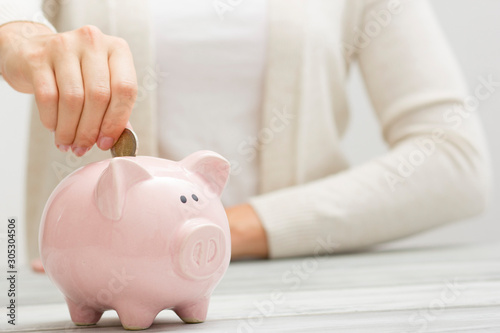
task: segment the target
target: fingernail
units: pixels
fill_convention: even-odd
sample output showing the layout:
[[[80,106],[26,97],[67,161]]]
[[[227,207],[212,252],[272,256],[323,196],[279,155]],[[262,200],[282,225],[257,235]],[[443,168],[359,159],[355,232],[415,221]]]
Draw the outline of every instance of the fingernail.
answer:
[[[75,147],[72,149],[74,154],[79,157],[83,156],[89,149],[90,148],[79,147]]]
[[[98,141],[98,145],[101,150],[106,150],[110,149],[113,145],[114,143],[114,139],[110,137],[101,137]]]
[[[60,151],[65,152],[67,152],[70,148],[70,146],[68,145],[57,145],[57,147]]]

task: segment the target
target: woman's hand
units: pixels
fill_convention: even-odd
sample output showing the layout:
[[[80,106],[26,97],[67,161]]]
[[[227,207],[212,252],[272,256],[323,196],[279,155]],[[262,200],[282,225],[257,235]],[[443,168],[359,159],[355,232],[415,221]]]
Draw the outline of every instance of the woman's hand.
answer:
[[[54,33],[47,27],[41,24],[24,22],[13,22],[0,27],[0,70],[6,81],[17,91],[34,94],[39,111],[40,119],[44,126],[55,133],[55,144],[60,150],[67,151],[70,147],[77,156],[82,156],[96,143],[102,151],[111,148],[122,132],[130,116],[137,94],[137,81],[132,56],[128,45],[123,39],[105,35],[96,27],[86,26],[70,32]]]
[[[268,253],[267,236],[258,216],[249,204],[244,204],[235,206],[226,209],[231,233],[232,259],[238,259],[246,257],[261,258],[268,258]]]

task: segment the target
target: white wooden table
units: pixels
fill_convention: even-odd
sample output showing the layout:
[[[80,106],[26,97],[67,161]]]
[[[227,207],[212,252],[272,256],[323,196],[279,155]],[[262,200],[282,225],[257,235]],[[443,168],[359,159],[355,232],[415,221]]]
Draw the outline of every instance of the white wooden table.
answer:
[[[173,312],[166,310],[161,312],[148,332],[172,332],[189,330],[203,332],[450,332],[500,332],[500,244],[491,244],[405,250],[392,250],[314,258],[300,258],[284,260],[235,262],[231,264],[227,274],[214,292],[206,323],[192,325],[183,324]],[[0,328],[4,331],[41,332],[124,332],[114,311],[107,311],[96,327],[77,327],[72,324],[62,296],[45,275],[33,273],[25,267],[18,276],[18,306],[16,327],[6,325],[6,317],[2,316]]]

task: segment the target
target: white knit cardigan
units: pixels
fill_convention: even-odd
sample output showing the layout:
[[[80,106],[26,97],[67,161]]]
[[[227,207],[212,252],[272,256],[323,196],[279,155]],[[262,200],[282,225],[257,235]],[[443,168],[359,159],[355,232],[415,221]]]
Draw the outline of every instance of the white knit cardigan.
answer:
[[[467,93],[458,65],[444,38],[428,3],[422,0],[307,0],[269,0],[269,35],[265,87],[258,150],[242,149],[241,154],[258,159],[260,169],[259,194],[249,201],[260,217],[267,233],[271,258],[343,251],[364,247],[398,238],[476,214],[483,210],[489,194],[490,164],[482,130],[474,106],[479,96]],[[140,139],[140,154],[157,155],[155,88],[154,83],[160,76],[155,65],[147,1],[133,0],[45,0],[44,15],[61,32],[88,24],[96,25],[105,33],[125,38],[132,49],[140,87],[139,96],[130,120]],[[109,157],[109,153],[94,149],[82,159],[63,154],[54,147],[50,133],[42,127],[34,108],[31,125],[30,156],[28,169],[27,206],[28,232],[31,244],[35,244],[38,222],[46,199],[59,180],[73,170],[90,162]],[[350,63],[358,62],[385,140],[389,148],[388,152],[362,165],[349,167],[341,150],[340,141],[348,124],[346,88]],[[2,6],[10,4],[9,11],[1,11],[0,24],[15,20],[45,21],[41,13],[13,5],[16,1],[3,1]],[[484,96],[490,88],[486,82],[480,90]],[[31,256],[36,256],[36,248],[32,246]]]

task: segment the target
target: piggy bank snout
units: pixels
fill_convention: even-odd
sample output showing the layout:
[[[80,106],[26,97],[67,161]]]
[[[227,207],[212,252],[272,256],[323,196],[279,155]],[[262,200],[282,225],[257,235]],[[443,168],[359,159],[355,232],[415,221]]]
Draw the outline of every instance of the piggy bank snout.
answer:
[[[181,227],[178,236],[178,244],[179,254],[177,258],[177,267],[180,274],[187,278],[197,280],[210,278],[222,265],[228,249],[225,234],[222,228],[208,220],[200,219],[189,221]]]

